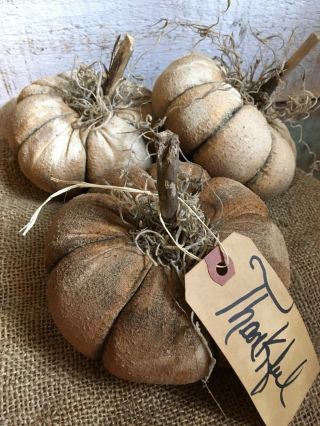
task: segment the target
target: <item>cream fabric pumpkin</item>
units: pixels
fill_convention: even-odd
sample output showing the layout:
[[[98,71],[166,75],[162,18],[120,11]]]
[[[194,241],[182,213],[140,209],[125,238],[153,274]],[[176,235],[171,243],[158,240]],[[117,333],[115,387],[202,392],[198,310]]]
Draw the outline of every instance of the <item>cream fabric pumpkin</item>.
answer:
[[[294,177],[296,153],[295,146],[285,125],[278,120],[269,123],[263,114],[254,106],[244,104],[239,92],[225,81],[225,74],[216,61],[199,54],[192,54],[176,60],[164,70],[155,83],[152,95],[152,106],[156,116],[166,118],[165,127],[179,135],[182,150],[194,161],[206,169],[211,176],[222,176],[234,179],[246,185],[263,198],[267,199],[286,190]]]
[[[53,181],[51,177],[66,181],[78,180],[99,183],[102,176],[112,168],[124,168],[134,165],[144,168],[148,167],[151,163],[139,126],[140,121],[145,119],[146,114],[150,112],[150,91],[143,87],[139,88],[141,92],[141,103],[129,98],[118,101],[113,109],[106,119],[96,127],[86,123],[80,122],[80,115],[73,107],[69,106],[65,99],[69,92],[72,82],[71,73],[63,73],[56,76],[42,79],[34,82],[22,90],[17,100],[16,106],[8,118],[7,129],[9,144],[17,157],[22,173],[36,185],[46,191],[53,192],[66,185],[60,182]],[[128,93],[130,88],[135,89],[139,86],[125,80],[124,84]]]

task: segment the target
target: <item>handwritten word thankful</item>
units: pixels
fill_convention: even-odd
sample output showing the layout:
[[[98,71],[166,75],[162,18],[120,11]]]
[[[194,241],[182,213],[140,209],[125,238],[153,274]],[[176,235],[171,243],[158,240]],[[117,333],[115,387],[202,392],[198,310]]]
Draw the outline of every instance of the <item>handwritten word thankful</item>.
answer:
[[[285,407],[284,393],[285,389],[293,383],[298,378],[302,371],[307,359],[302,360],[284,380],[283,375],[283,370],[288,352],[294,350],[295,338],[288,342],[284,335],[285,330],[291,325],[287,322],[271,335],[261,329],[261,325],[259,321],[255,320],[255,309],[260,304],[268,299],[284,316],[291,311],[293,304],[288,308],[281,306],[269,285],[266,269],[260,257],[255,255],[250,258],[249,265],[253,271],[257,265],[261,270],[263,283],[247,293],[229,305],[215,312],[216,316],[230,314],[228,321],[232,326],[225,336],[225,345],[228,345],[229,340],[234,333],[238,333],[251,348],[250,355],[252,362],[260,362],[254,371],[263,373],[261,378],[251,391],[251,395],[255,395],[262,392],[266,388],[270,377],[273,377],[276,385],[280,390],[279,396],[282,406]],[[281,353],[272,361],[275,349],[277,352],[280,346]]]

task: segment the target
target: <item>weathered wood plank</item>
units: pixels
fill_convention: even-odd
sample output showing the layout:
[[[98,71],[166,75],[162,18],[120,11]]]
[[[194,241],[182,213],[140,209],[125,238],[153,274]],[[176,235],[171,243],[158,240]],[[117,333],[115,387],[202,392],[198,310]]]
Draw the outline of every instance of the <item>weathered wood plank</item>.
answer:
[[[226,6],[226,0],[187,0],[136,0],[132,1],[88,0],[0,0],[0,105],[17,93],[30,81],[45,75],[53,74],[72,67],[76,56],[83,62],[91,62],[95,60],[108,58],[116,36],[120,33],[132,32],[136,39],[135,59],[153,45],[155,40],[155,27],[149,27],[162,17],[187,19],[208,24],[215,21],[216,17]],[[222,16],[217,28],[225,32],[232,31],[238,34],[241,28],[248,24],[266,34],[277,32],[287,40],[292,30],[296,28],[296,36],[292,45],[292,51],[313,31],[320,31],[320,0],[283,0],[261,0],[251,1],[233,0],[230,8],[226,15]],[[144,74],[149,87],[160,71],[174,58],[190,50],[194,36],[179,30],[148,52],[138,64],[134,72]],[[311,89],[320,88],[320,48],[316,48],[304,61],[308,76],[307,84]],[[256,51],[256,45],[253,39],[243,38],[241,46],[242,50],[246,51],[248,58]],[[204,44],[199,48],[209,52],[209,46]]]

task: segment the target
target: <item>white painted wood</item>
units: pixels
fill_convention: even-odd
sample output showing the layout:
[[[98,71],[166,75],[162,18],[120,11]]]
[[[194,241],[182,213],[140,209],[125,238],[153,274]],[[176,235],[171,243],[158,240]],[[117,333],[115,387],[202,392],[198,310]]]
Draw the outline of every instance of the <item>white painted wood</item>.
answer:
[[[0,0],[0,105],[12,96],[17,94],[27,83],[42,76],[54,74],[72,67],[76,55],[83,62],[91,62],[98,59],[104,60],[108,57],[115,38],[119,33],[130,32],[136,37],[135,59],[143,52],[150,50],[138,64],[134,72],[144,74],[149,87],[160,71],[174,58],[187,52],[196,38],[190,32],[181,30],[172,33],[155,47],[156,27],[149,27],[163,17],[174,19],[186,19],[208,24],[215,21],[217,16],[226,8],[226,0],[66,0]],[[267,35],[278,32],[287,40],[292,30],[296,28],[296,36],[292,49],[304,40],[311,31],[320,31],[320,0],[250,0],[233,0],[228,12],[222,16],[216,28],[225,32],[234,31],[237,35],[240,29],[249,25]],[[320,46],[304,61],[307,69],[309,88],[320,88]],[[242,39],[241,49],[249,58],[256,49],[254,40],[247,36]],[[200,49],[214,54],[208,45],[203,44]]]

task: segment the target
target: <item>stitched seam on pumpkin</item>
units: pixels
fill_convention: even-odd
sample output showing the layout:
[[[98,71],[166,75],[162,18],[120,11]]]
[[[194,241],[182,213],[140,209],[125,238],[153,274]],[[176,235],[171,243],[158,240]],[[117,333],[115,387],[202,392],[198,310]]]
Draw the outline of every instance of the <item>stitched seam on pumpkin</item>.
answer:
[[[68,141],[65,152],[65,156],[68,157],[69,150],[71,142],[71,140],[73,136],[76,129],[72,128],[72,130],[68,139]]]
[[[129,237],[124,234],[117,235],[117,234],[112,236],[103,238],[96,241],[93,241],[87,242],[82,245],[80,245],[67,252],[67,253],[60,256],[53,264],[47,265],[46,266],[47,270],[50,274],[53,270],[61,260],[67,257],[78,250],[80,250],[88,246],[90,246],[94,244],[98,244],[115,239],[116,240],[122,238],[120,239],[125,239],[131,241]],[[82,234],[89,235],[93,235],[91,234],[87,234],[83,233],[78,235],[84,235]]]
[[[65,94],[65,90],[53,84],[50,84],[42,79],[35,81],[31,83],[31,85],[26,87],[34,86],[47,87],[51,89],[57,90],[57,94],[41,93],[36,93],[28,94],[30,95],[24,97],[23,100],[32,96],[36,96],[49,95],[49,96],[61,98],[62,102],[66,104],[63,97],[63,94]],[[57,74],[59,75],[55,76],[65,81],[70,84],[70,79],[61,75],[62,74]],[[22,101],[21,99],[20,101],[20,95],[18,97],[18,103]],[[25,90],[23,89],[20,94]]]
[[[178,98],[182,96],[189,91],[195,88],[210,84],[215,84],[218,82],[216,81],[209,81],[207,82],[199,84],[196,84],[186,89],[174,98],[169,102],[165,109],[165,116],[167,115],[170,109],[172,103],[174,103]],[[222,83],[224,82],[220,82],[218,83]]]
[[[264,164],[259,168],[254,176],[245,183],[246,186],[249,186],[255,184],[258,179],[265,174],[268,167],[271,161],[274,154],[275,142],[275,138],[273,134],[271,132],[272,143],[269,155],[268,155]]]
[[[71,112],[73,113],[62,114],[54,117],[48,120],[40,126],[37,128],[24,139],[21,143],[18,148],[18,153],[22,147],[29,139],[31,137],[43,127],[45,126],[52,121],[59,118],[66,117],[70,115],[75,114],[75,112]]]
[[[53,83],[51,84],[47,81],[41,80],[39,80],[34,82],[31,84],[37,85],[43,87],[49,87],[50,89],[54,89],[60,92],[64,93],[64,89],[61,88],[53,84]],[[62,77],[58,75],[55,77],[57,77],[66,81],[67,82],[71,82],[67,79]],[[63,101],[63,96],[59,95],[56,95],[62,98]]]
[[[86,182],[88,181],[87,176],[88,178],[88,156],[87,145],[87,141],[91,132],[91,131],[88,132],[86,136],[84,142],[82,139],[81,132],[81,128],[79,131],[79,136],[82,144],[84,148],[85,154],[85,160],[84,177],[84,181]]]
[[[33,96],[49,96],[53,98],[58,98],[62,100],[63,102],[63,98],[59,94],[45,93],[31,93],[26,96],[24,95],[25,96],[21,99],[20,97],[24,90],[24,88],[20,93],[17,99],[17,104],[24,101],[24,100],[29,98]],[[41,85],[40,85],[42,87],[46,87]],[[35,84],[34,82],[33,84]]]
[[[222,231],[225,232],[234,232],[233,230],[236,224],[237,225],[252,225],[250,226],[258,225],[261,223],[266,223],[270,222],[270,218],[269,215],[263,216],[256,212],[255,213],[251,213],[247,212],[247,213],[237,216],[233,217],[229,217],[227,221],[220,225],[220,227],[222,226],[223,227]],[[231,221],[231,225],[229,224]]]
[[[200,149],[212,138],[234,117],[238,112],[242,109],[243,105],[237,107],[223,117],[219,125],[211,132],[207,138],[198,145],[193,150],[188,153],[189,156],[192,156]]]
[[[137,286],[137,288],[132,292],[131,296],[127,299],[125,303],[119,311],[115,318],[113,320],[109,329],[109,331],[105,337],[101,345],[101,349],[100,349],[98,354],[97,355],[97,359],[102,359],[104,353],[114,326],[115,326],[118,319],[123,311],[133,298],[138,292],[144,281],[149,273],[150,273],[154,266],[152,262],[148,260],[146,256],[141,254],[141,256],[144,256],[147,262],[151,262],[149,264],[149,268],[145,267],[142,271],[142,273],[137,281],[138,281]]]
[[[70,124],[68,123],[62,130],[51,139],[49,139],[49,141],[44,144],[46,145],[41,145],[41,147],[38,151],[37,149],[37,153],[33,158],[31,166],[34,166],[43,153],[47,148],[49,146],[53,143],[57,137],[62,135],[68,128]],[[52,165],[53,165],[51,161],[50,164],[49,174],[51,175]],[[71,135],[73,134],[73,130],[71,126]]]
[[[137,280],[136,287],[133,291],[129,298],[124,301],[124,305],[119,309],[118,313],[113,320],[106,335],[102,340],[102,343],[99,345],[100,347],[95,354],[94,359],[101,359],[104,351],[105,345],[110,333],[112,330],[116,320],[135,294],[136,294],[148,273],[149,273],[152,267],[154,266],[152,262],[148,260],[146,256],[138,252],[133,242],[129,238],[129,245],[123,247],[126,249],[133,248],[136,254],[144,257],[147,263],[149,262],[150,267],[145,266],[142,270],[142,272]],[[79,247],[61,258],[60,260],[64,259],[72,253],[77,250],[79,250],[84,247],[90,246],[92,244],[96,243],[100,245],[104,241],[100,241],[96,242],[92,242],[82,247]],[[101,257],[106,253],[100,253],[90,258],[91,259],[95,259]],[[114,247],[114,249],[119,249],[119,247]],[[125,240],[124,243],[128,243]],[[52,268],[51,272],[54,270]]]

